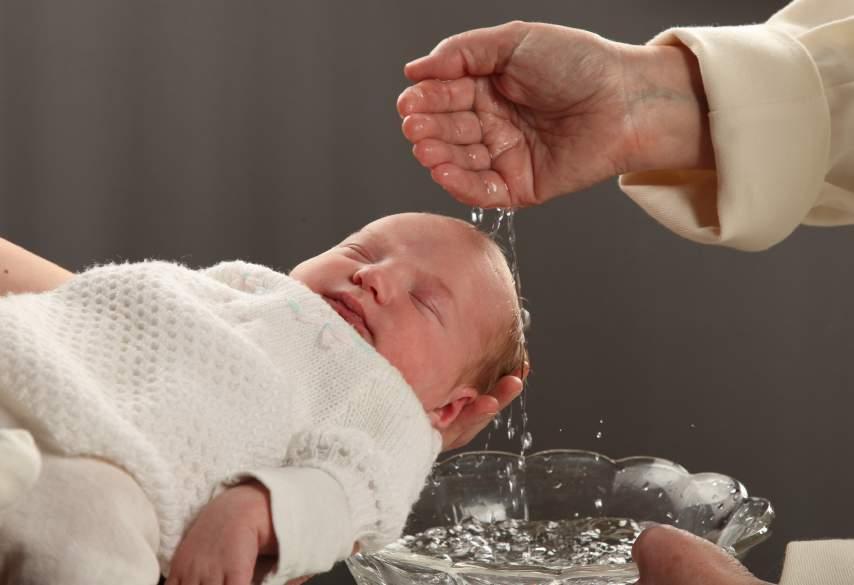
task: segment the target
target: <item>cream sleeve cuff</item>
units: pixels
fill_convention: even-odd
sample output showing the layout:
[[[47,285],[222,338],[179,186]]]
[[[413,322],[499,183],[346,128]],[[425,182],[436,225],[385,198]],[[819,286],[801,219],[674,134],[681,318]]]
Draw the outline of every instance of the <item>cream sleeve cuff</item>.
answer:
[[[659,222],[681,236],[701,243],[726,245],[748,251],[763,250],[785,238],[806,218],[818,199],[828,167],[830,136],[830,115],[820,76],[807,48],[781,30],[765,25],[731,27],[679,28],[666,31],[650,41],[655,44],[683,44],[697,56],[708,101],[710,126],[717,171],[653,171],[622,175],[619,187]],[[717,210],[716,216],[703,211],[711,206]]]
[[[854,540],[826,540],[817,541],[792,542],[787,545],[786,558],[781,578],[779,585],[851,585],[854,581]]]
[[[264,485],[270,493],[272,521],[278,544],[278,560],[261,583],[280,585],[293,578],[325,572],[332,568],[335,562],[350,556],[354,542],[350,519],[350,512],[346,495],[340,483],[326,472],[319,469],[300,467],[284,467],[247,472],[243,477],[252,477]]]

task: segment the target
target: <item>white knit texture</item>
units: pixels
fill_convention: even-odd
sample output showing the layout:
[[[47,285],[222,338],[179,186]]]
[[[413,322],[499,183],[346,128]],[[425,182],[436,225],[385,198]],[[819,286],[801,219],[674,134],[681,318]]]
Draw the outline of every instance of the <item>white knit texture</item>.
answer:
[[[354,537],[373,549],[397,537],[439,450],[440,440],[416,397],[401,375],[319,297],[297,281],[261,266],[231,261],[200,272],[163,261],[98,267],[74,277],[69,283],[49,293],[16,295],[0,299],[0,403],[31,430],[40,442],[64,453],[101,457],[126,469],[137,480],[157,511],[161,532],[159,558],[165,570],[184,531],[221,482],[251,469],[286,465],[316,467],[334,476],[347,491]]]

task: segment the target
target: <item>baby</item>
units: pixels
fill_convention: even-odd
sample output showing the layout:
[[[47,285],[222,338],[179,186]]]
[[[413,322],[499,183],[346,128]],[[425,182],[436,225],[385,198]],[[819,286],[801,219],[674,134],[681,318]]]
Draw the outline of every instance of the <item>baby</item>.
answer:
[[[376,220],[331,249],[298,265],[287,276],[256,265],[230,261],[199,272],[169,263],[151,262],[94,268],[47,293],[13,295],[0,300],[0,429],[0,499],[0,576],[29,570],[38,582],[76,583],[71,573],[79,568],[79,583],[153,583],[175,563],[168,583],[213,572],[252,569],[261,539],[273,543],[279,561],[268,579],[278,581],[328,569],[357,543],[364,550],[375,550],[396,538],[441,446],[440,432],[452,423],[465,405],[525,362],[519,309],[508,267],[497,245],[464,221],[427,214],[401,214]],[[238,513],[229,496],[248,482],[263,486],[265,518],[272,524],[272,537],[223,529],[223,519]],[[221,567],[199,566],[195,553],[218,551]],[[134,569],[121,568],[124,557],[133,557]],[[81,509],[97,522],[79,519]]]

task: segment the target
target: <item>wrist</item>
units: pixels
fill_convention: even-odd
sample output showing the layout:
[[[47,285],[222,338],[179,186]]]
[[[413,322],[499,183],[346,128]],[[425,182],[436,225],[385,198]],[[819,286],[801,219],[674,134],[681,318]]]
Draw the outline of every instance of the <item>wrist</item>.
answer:
[[[237,511],[236,520],[245,526],[249,527],[257,536],[259,553],[264,554],[277,554],[278,545],[273,526],[269,491],[260,482],[252,480],[230,488],[224,493],[235,503]]]
[[[714,154],[709,131],[708,106],[697,59],[689,49],[680,45],[653,45],[647,46],[621,45],[627,120],[624,166],[627,172],[658,170],[710,169],[715,167]]]

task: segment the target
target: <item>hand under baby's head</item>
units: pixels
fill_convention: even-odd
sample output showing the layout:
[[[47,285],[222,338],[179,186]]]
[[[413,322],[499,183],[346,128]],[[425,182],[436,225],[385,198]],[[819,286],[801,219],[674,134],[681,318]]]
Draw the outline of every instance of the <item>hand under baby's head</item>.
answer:
[[[408,213],[384,217],[365,226],[335,247],[298,265],[289,274],[321,296],[403,375],[419,397],[435,426],[442,430],[455,419],[460,410],[480,392],[489,391],[498,378],[519,368],[525,359],[519,308],[510,271],[498,246],[470,224],[457,219],[424,213]]]

